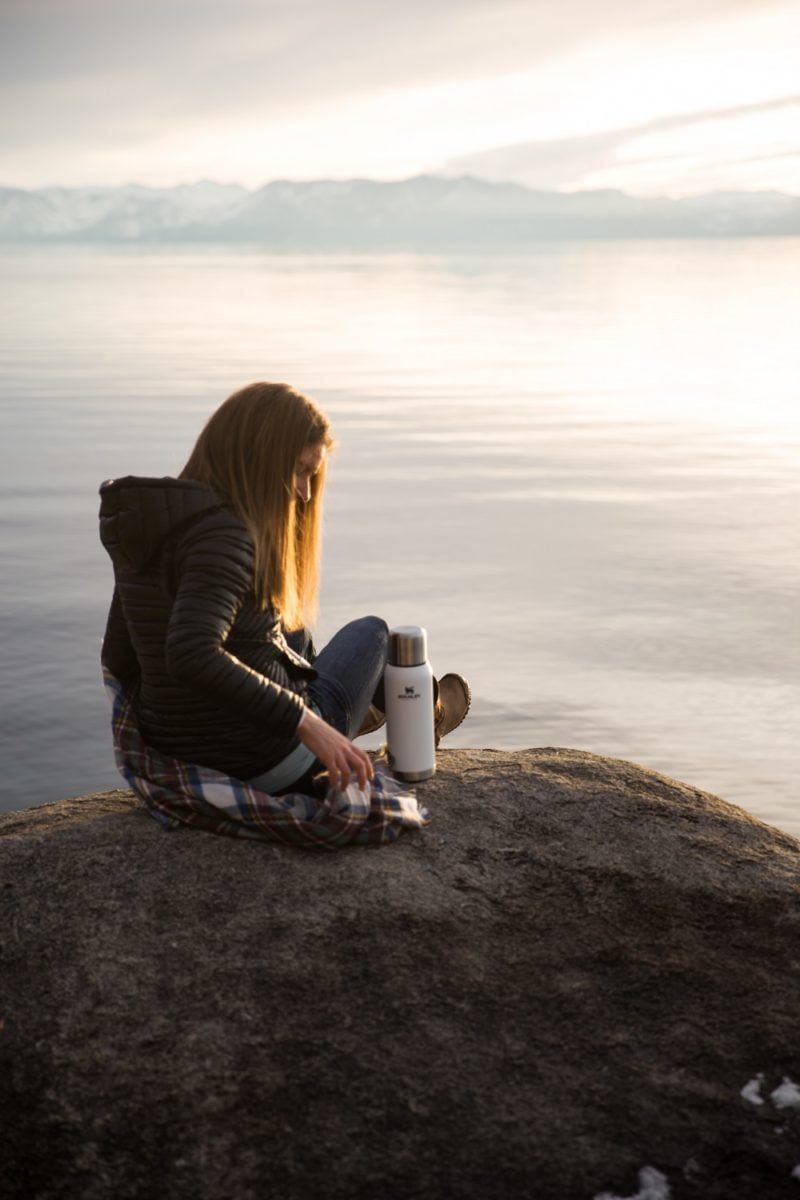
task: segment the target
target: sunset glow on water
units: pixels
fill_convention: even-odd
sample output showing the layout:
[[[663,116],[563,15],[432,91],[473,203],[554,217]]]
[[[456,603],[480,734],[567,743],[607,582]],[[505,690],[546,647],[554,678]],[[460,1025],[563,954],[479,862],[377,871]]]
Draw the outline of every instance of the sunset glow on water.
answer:
[[[14,808],[116,784],[97,660],[112,579],[96,531],[97,486],[110,475],[177,473],[206,416],[233,389],[256,378],[285,379],[316,397],[331,417],[338,444],[329,472],[323,601],[318,643],[349,617],[375,611],[390,622],[426,625],[435,669],[462,670],[474,686],[474,711],[450,744],[499,747],[570,746],[641,762],[722,796],[791,831],[800,832],[794,794],[798,764],[798,411],[797,280],[800,240],[547,244],[508,256],[279,256],[241,250],[17,249],[1,256],[7,287],[0,337],[2,408],[2,547],[3,808]]]

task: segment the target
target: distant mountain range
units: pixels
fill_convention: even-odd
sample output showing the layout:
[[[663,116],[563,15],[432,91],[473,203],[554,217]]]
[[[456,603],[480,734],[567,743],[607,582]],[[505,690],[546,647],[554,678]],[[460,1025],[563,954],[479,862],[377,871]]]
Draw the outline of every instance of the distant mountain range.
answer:
[[[116,188],[49,188],[32,191],[0,187],[0,242],[191,242],[250,243],[286,249],[433,249],[516,246],[538,240],[570,239],[800,235],[800,198],[776,192],[716,193],[682,199],[634,198],[614,189],[568,193],[532,190],[514,183],[492,183],[473,177],[420,176],[397,182],[351,181],[272,182],[255,191],[208,181],[162,189],[134,185]]]

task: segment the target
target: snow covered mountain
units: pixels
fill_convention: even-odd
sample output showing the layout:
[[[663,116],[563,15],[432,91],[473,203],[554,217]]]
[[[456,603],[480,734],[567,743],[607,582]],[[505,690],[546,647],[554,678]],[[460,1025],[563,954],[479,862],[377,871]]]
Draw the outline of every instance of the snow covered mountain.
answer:
[[[135,185],[116,188],[49,188],[33,191],[0,188],[0,239],[65,240],[135,240],[157,237],[164,232],[211,223],[235,213],[237,205],[250,195],[243,187],[207,182],[164,189],[156,189]]]
[[[119,188],[49,188],[33,191],[0,187],[0,242],[74,241],[79,242],[242,242],[286,248],[425,249],[520,245],[537,239],[663,237],[761,236],[800,235],[800,198],[779,193],[717,193],[679,200],[635,198],[612,190],[569,193],[535,191],[514,183],[492,183],[469,176],[454,179],[435,176],[420,176],[398,182],[350,181],[273,182],[256,191],[209,181],[161,189],[133,185]]]

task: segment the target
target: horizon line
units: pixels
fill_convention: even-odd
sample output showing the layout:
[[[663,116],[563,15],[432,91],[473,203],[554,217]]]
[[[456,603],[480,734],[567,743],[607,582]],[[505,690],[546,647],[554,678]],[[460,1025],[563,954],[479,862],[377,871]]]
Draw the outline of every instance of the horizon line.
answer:
[[[326,176],[295,178],[281,176],[270,179],[261,184],[251,186],[235,181],[224,181],[207,177],[203,177],[172,184],[141,183],[135,180],[114,184],[89,183],[85,184],[54,183],[28,187],[0,182],[0,190],[32,193],[55,190],[68,191],[118,191],[130,188],[155,192],[164,192],[210,184],[215,186],[237,188],[251,195],[277,184],[367,183],[379,186],[393,186],[425,179],[454,182],[470,180],[492,188],[515,187],[531,193],[565,197],[581,195],[612,194],[640,201],[680,201],[718,196],[743,195],[775,195],[800,200],[800,194],[772,187],[746,188],[720,188],[699,192],[695,191],[676,195],[667,193],[645,194],[632,193],[620,188],[578,188],[569,190],[556,188],[534,188],[513,179],[503,180],[491,180],[471,172],[453,175],[422,171],[415,174],[394,179],[376,179],[368,176],[356,175],[341,177]]]

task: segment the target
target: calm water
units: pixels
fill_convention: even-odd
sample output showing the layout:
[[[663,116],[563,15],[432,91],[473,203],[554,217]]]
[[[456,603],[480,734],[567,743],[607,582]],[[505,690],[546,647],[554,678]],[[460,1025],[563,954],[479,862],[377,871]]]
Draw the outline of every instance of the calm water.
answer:
[[[474,713],[450,743],[502,747],[571,746],[638,761],[716,793],[799,835],[798,542],[800,239],[546,245],[509,257],[305,257],[223,249],[22,249],[3,252],[0,345],[2,546],[0,808],[22,807],[117,784],[97,663],[112,575],[96,535],[97,485],[109,475],[177,473],[205,417],[232,389],[257,378],[285,379],[316,396],[332,417],[339,446],[329,477],[323,606],[318,643],[345,619],[369,611],[428,627],[434,668],[463,670],[474,686]]]

